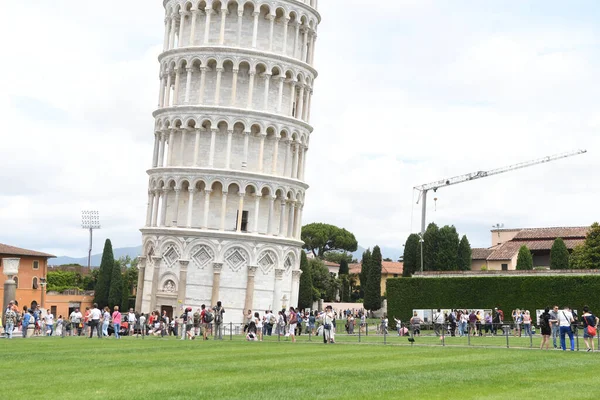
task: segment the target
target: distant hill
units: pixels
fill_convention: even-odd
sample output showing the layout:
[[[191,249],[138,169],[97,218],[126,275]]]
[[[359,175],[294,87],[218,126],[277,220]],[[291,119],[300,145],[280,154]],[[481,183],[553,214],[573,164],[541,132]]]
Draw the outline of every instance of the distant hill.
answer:
[[[66,256],[62,256],[53,259],[49,259],[48,262],[49,265],[54,266],[68,264],[79,264],[83,266],[87,266],[87,257],[77,258],[70,257]],[[119,248],[112,249],[115,259],[125,256],[133,258],[140,256],[142,249],[142,245],[137,247]],[[91,267],[99,267],[101,262],[102,253],[92,255],[91,260]]]
[[[55,266],[67,264],[79,264],[83,266],[87,266],[87,257],[75,258],[67,256],[63,256],[48,260],[50,266]],[[138,247],[118,248],[113,249],[115,259],[126,256],[133,258],[140,256],[142,251],[142,246],[136,246]],[[394,261],[396,261],[403,255],[403,250],[400,249],[381,247],[383,258],[390,258]],[[99,267],[101,262],[102,253],[92,255],[91,266],[94,267]],[[357,251],[353,253],[353,257],[360,261],[362,257],[362,253],[367,250],[359,245]]]

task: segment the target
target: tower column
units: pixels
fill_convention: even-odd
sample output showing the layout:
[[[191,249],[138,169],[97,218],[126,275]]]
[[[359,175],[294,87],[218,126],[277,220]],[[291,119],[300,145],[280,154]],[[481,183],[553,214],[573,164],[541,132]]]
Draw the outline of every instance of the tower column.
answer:
[[[196,187],[191,187],[187,189],[189,193],[188,201],[187,220],[187,225],[186,223],[187,228],[192,228],[192,224],[193,210],[194,195],[196,191]]]
[[[300,270],[296,270],[292,271],[292,291],[291,306],[296,307],[298,306],[299,288],[299,282],[302,271]]]
[[[267,18],[270,22],[269,41],[269,52],[272,52],[273,50],[273,45],[274,29],[275,15],[268,14]]]
[[[155,168],[157,167],[158,163],[159,151],[161,139],[160,138],[160,132],[155,132],[154,152],[153,153],[152,167]]]
[[[295,21],[294,25],[295,29],[295,32],[294,45],[292,58],[296,58],[298,57],[297,52],[298,54],[298,46],[300,30],[300,25],[298,21]]]
[[[275,218],[274,211],[274,205],[276,198],[277,197],[271,196],[269,198],[269,213],[268,220],[267,235],[273,235],[274,233],[274,222]]]
[[[161,134],[160,149],[159,154],[158,167],[164,167],[164,159],[166,144],[167,138],[167,134],[168,133],[164,132]]]
[[[269,99],[269,93],[270,87],[269,89],[270,84],[271,74],[267,73],[266,72],[263,76],[265,80],[264,97],[263,109],[264,111],[268,111]]]
[[[226,2],[222,4],[224,4],[224,8],[221,9],[221,21],[220,32],[219,43],[220,45],[224,45],[225,37],[225,32],[226,18],[228,11],[226,7]]]
[[[300,204],[297,208],[297,219],[296,226],[295,239],[299,240],[301,239],[302,221],[303,208],[303,204]]]
[[[179,211],[180,191],[182,191],[178,188],[174,188],[175,194],[175,196],[174,213],[175,214],[172,226],[177,227],[179,226]]]
[[[255,201],[254,220],[253,233],[258,233],[258,226],[260,210],[260,201],[262,197],[261,194],[255,194]]]
[[[278,100],[276,112],[280,115],[282,111],[283,95],[284,83],[285,77],[283,76],[279,76],[278,79],[279,88],[278,95]]]
[[[307,62],[308,41],[308,27],[305,27],[303,31],[303,37],[302,52],[302,56],[301,61],[306,62]]]
[[[287,55],[287,48],[288,30],[290,18],[289,17],[285,17],[283,22],[284,26],[283,45],[283,49],[282,53],[284,56]]]
[[[223,190],[222,194],[221,213],[220,218],[221,216],[220,225],[220,230],[223,231],[225,230],[225,226],[227,210],[227,200],[228,192]]]
[[[279,229],[278,236],[280,237],[284,237],[285,235],[284,230],[286,214],[286,204],[287,204],[285,199],[281,199],[280,218]]]
[[[292,140],[288,138],[285,142],[286,151],[285,155],[283,172],[283,176],[287,176],[287,167],[290,159],[291,147]],[[290,172],[290,176],[291,178],[291,174]]]
[[[155,310],[156,306],[156,294],[158,291],[158,281],[160,269],[160,263],[163,257],[157,256],[152,256],[153,271],[152,280],[152,290],[150,306],[150,310]]]
[[[179,261],[180,267],[179,276],[178,299],[179,304],[185,304],[186,296],[187,279],[187,275],[189,260],[180,259]]]
[[[200,139],[201,129],[196,128],[195,138],[194,149],[194,153],[193,166],[196,167],[198,166],[199,158],[200,143]]]
[[[211,130],[210,155],[209,153],[209,167],[213,169],[214,163],[215,152],[216,142],[216,134],[218,130],[219,129],[213,128]]]
[[[147,227],[151,226],[152,220],[152,215],[154,199],[154,194],[150,189],[148,192],[147,217],[146,215],[146,227]]]
[[[227,135],[227,141],[226,158],[225,169],[231,169],[231,155],[232,147],[233,131],[232,130],[228,130]]]
[[[189,104],[190,100],[190,95],[192,82],[193,72],[193,67],[188,67],[186,68],[187,74],[186,86],[185,99],[185,104]]]
[[[244,201],[245,193],[239,193],[239,200],[238,213],[237,224],[236,229],[237,233],[241,233],[243,215],[244,205]]]
[[[204,102],[204,96],[206,80],[206,73],[209,67],[203,66],[201,68],[200,66],[201,75],[200,82],[199,95],[199,99],[198,104],[202,105]]]
[[[231,99],[230,103],[231,107],[235,107],[236,105],[237,92],[238,78],[239,69],[235,68],[233,70],[232,88],[231,95]]]
[[[220,67],[221,68],[217,68],[217,77],[216,81],[215,98],[215,106],[218,106],[220,102],[220,92],[221,86],[222,74],[224,70],[224,68]]]
[[[168,49],[172,49],[174,48],[175,34],[175,29],[176,23],[175,19],[176,17],[174,15],[170,17],[170,25],[169,42]]]
[[[158,107],[161,108],[164,106],[165,93],[166,81],[166,77],[164,73],[160,73],[160,78],[159,97]]]
[[[158,209],[159,205],[160,195],[158,190],[154,190],[153,201],[152,222],[152,226],[155,227],[157,226],[158,218]]]
[[[179,157],[179,161],[178,165],[180,166],[184,166],[184,161],[185,139],[186,129],[184,128],[182,129],[181,130],[180,140]]]
[[[175,82],[173,100],[173,105],[179,105],[179,100],[180,78],[180,73],[181,69],[179,67],[175,67]]]
[[[279,136],[276,136],[274,140],[275,141],[274,146],[273,157],[273,161],[271,173],[273,175],[277,175],[278,165],[278,153],[280,138]]]
[[[208,229],[209,223],[209,219],[210,199],[212,191],[213,190],[207,189],[205,189],[204,192],[205,196],[204,213],[203,224],[201,228],[206,229]]]
[[[264,159],[263,161],[264,155],[264,148],[266,135],[261,133],[260,138],[260,142],[258,158],[258,171],[263,174],[263,169]]]
[[[172,166],[172,156],[174,149],[173,150],[174,137],[175,129],[171,129],[169,135],[168,139],[168,143],[169,147],[167,155],[167,161],[166,166],[168,167]]]
[[[219,263],[213,262],[213,281],[211,299],[211,303],[212,305],[216,305],[217,301],[219,301],[220,278],[223,265],[223,263]]]
[[[303,157],[304,151],[303,153],[303,148],[302,144],[298,144],[296,150],[297,154],[298,164],[296,172],[296,178],[301,180],[301,176],[302,166],[304,162]]]
[[[305,86],[303,85],[299,85],[299,98],[296,107],[297,113],[296,111],[295,117],[300,120],[302,120],[304,100],[304,90]]]
[[[245,302],[245,310],[249,310],[253,309],[254,290],[255,286],[255,275],[258,268],[257,266],[248,266],[248,271],[247,284]]]
[[[167,207],[168,191],[167,187],[162,190],[162,198],[161,211],[160,226],[165,228],[166,224],[166,215]]]
[[[207,8],[205,11],[206,15],[205,30],[204,39],[204,43],[205,45],[209,44],[210,25],[211,21],[211,16],[214,12],[214,10]]]
[[[180,11],[180,18],[179,29],[178,42],[178,46],[179,48],[183,47],[183,33],[185,24],[185,20],[186,12],[184,11]]]
[[[163,51],[167,51],[168,49],[170,33],[171,19],[168,17],[167,16],[164,20],[165,24],[165,30],[163,47]]]
[[[189,42],[189,46],[194,46],[195,42],[195,36],[197,20],[198,10],[193,8],[191,12],[192,14],[191,21],[191,25]]]
[[[291,82],[290,80],[291,91],[290,100],[289,111],[288,115],[290,116],[294,116],[294,109],[296,98],[296,84],[297,82],[292,80]]]
[[[250,70],[249,75],[249,84],[248,95],[247,108],[252,110],[253,106],[253,95],[255,76],[255,72]]]
[[[237,35],[237,47],[241,47],[242,28],[243,20],[243,7],[240,11],[238,8],[238,16]]]
[[[138,278],[136,290],[136,295],[135,308],[136,312],[141,312],[141,308],[143,299],[144,281],[145,272],[147,260],[147,257],[141,255],[138,259],[138,267],[139,269],[138,274]]]
[[[294,215],[295,209],[295,204],[292,200],[288,203],[290,203],[289,208],[289,213],[287,219],[287,233],[286,238],[291,238],[293,234]]]
[[[165,91],[164,95],[165,95],[163,103],[164,107],[170,107],[171,103],[170,90],[171,92],[171,71],[169,70],[165,73],[167,73],[167,82],[165,87]]]
[[[285,270],[281,268],[275,268],[275,284],[274,289],[273,310],[276,311],[282,309],[281,297],[281,293],[283,276]]]
[[[244,145],[243,154],[242,165],[242,169],[246,169],[247,167],[248,154],[249,146],[249,140],[250,132],[244,132]]]
[[[253,31],[252,44],[252,48],[256,48],[257,46],[258,26],[258,20],[260,13],[255,11],[253,14],[254,20]]]

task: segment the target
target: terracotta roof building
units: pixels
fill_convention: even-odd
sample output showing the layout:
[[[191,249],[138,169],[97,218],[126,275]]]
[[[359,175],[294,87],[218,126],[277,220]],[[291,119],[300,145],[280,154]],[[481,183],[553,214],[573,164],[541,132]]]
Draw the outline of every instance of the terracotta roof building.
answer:
[[[472,258],[471,270],[481,270],[485,267],[489,270],[515,270],[518,253],[521,246],[526,245],[533,254],[534,267],[550,267],[550,250],[556,238],[562,238],[570,252],[577,246],[583,244],[590,228],[586,227],[552,227],[550,228],[537,228],[498,230],[492,230],[492,242],[494,246],[488,249],[474,248]]]
[[[402,276],[403,270],[403,262],[394,262],[382,261],[381,287],[381,294],[383,295],[386,290],[386,282],[388,278],[397,278]],[[349,264],[349,270],[351,274],[360,274],[362,267],[362,263],[356,263],[354,264]],[[357,283],[360,284],[360,280],[357,276]]]

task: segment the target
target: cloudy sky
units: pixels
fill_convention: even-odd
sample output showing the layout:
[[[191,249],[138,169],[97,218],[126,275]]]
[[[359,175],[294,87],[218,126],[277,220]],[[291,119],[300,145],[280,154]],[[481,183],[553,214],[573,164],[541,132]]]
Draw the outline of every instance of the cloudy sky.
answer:
[[[493,1],[397,0],[391,1],[319,0],[323,21],[319,28],[316,62],[319,71],[312,111],[313,132],[306,177],[311,185],[303,222],[328,222],[354,231],[362,247],[377,245],[400,248],[409,232],[420,229],[420,213],[413,186],[472,171],[484,170],[585,147],[589,154],[445,189],[431,195],[427,221],[454,225],[477,246],[489,246],[491,225],[502,223],[506,228],[589,224],[598,218],[600,155],[600,82],[597,77],[600,66],[600,4],[596,1]],[[98,209],[101,214],[102,230],[95,235],[94,250],[100,252],[104,238],[111,237],[114,247],[139,246],[146,213],[147,189],[146,170],[151,164],[153,138],[153,112],[158,94],[158,55],[162,46],[164,30],[162,0],[96,1],[57,0],[49,2],[0,1],[0,15],[11,16],[0,23],[0,43],[5,58],[0,67],[0,108],[3,114],[0,150],[0,242],[69,256],[84,256],[87,252],[87,233],[79,227],[82,209]]]

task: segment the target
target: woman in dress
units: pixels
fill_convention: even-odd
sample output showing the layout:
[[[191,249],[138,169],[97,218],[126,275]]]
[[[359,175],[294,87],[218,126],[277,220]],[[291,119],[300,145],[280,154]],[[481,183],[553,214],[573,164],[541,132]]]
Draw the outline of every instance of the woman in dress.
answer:
[[[108,306],[106,306],[103,313],[102,320],[102,335],[108,337],[108,329],[110,321],[111,316],[110,314],[110,310]]]
[[[584,327],[584,341],[586,345],[587,352],[592,352],[595,350],[594,346],[594,338],[596,333],[595,331],[598,325],[599,321],[598,317],[597,317],[591,313],[588,306],[584,306],[583,310],[584,312],[582,316]],[[590,332],[590,328],[593,328],[593,332]]]
[[[263,341],[263,321],[260,317],[259,313],[255,311],[253,321],[254,321],[256,328],[256,333],[259,340],[259,341]]]
[[[540,347],[541,351],[543,348],[546,344],[546,350],[550,349],[549,348],[550,340],[551,332],[552,334],[551,322],[550,322],[552,318],[549,312],[549,307],[546,308],[540,317],[540,325],[542,337],[542,341]]]
[[[55,336],[62,336],[63,330],[63,319],[62,315],[59,315],[57,321],[55,333]]]
[[[115,337],[116,339],[120,339],[119,333],[121,322],[121,314],[119,311],[119,306],[114,306],[114,311],[112,315],[113,326],[114,330]]]

